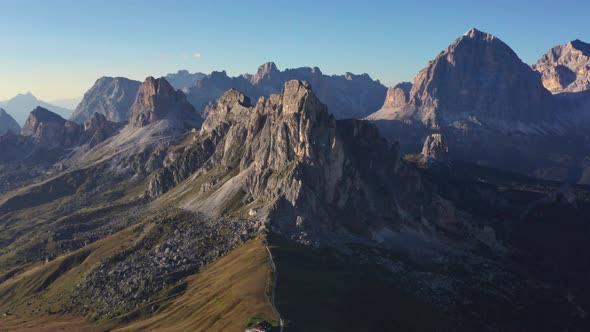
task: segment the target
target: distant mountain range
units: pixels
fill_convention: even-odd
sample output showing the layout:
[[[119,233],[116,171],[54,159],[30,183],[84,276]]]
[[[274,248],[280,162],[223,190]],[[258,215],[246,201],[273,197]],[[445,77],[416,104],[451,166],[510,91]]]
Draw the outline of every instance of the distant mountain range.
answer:
[[[12,115],[19,125],[23,126],[30,112],[38,106],[45,108],[68,119],[73,111],[70,109],[50,104],[38,99],[32,94],[29,92],[24,94],[20,94],[6,101],[0,101],[0,106],[5,109],[8,113]]]
[[[208,111],[225,92],[230,89],[235,89],[246,92],[254,101],[261,97],[268,97],[273,94],[279,94],[288,80],[300,80],[310,82],[319,96],[328,106],[337,118],[362,118],[377,110],[382,104],[386,94],[387,88],[377,81],[371,79],[367,74],[357,75],[349,73],[342,75],[324,75],[318,67],[290,69],[279,71],[274,63],[270,62],[260,66],[255,75],[246,74],[236,77],[230,77],[224,72],[213,72],[208,75],[198,73],[192,74],[184,69],[174,74],[169,74],[164,77],[175,89],[182,90],[199,115],[206,116]],[[102,77],[95,84],[84,96],[70,120],[81,124],[95,112],[105,115],[109,121],[119,122],[127,119],[132,104],[137,94],[140,82],[120,77],[116,78]]]
[[[173,88],[185,91],[195,86],[197,82],[207,76],[206,74],[202,73],[191,73],[186,70],[180,70],[176,73],[172,73],[165,76],[164,77],[169,83]]]

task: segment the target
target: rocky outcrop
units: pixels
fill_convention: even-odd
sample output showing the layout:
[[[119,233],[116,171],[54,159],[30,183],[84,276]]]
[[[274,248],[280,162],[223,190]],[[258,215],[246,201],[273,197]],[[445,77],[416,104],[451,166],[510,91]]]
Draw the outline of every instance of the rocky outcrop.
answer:
[[[83,99],[70,118],[71,121],[82,124],[89,120],[92,115],[96,113],[103,115],[108,121],[115,122],[123,122],[127,120],[130,111],[139,90],[140,82],[121,77],[103,77],[98,79],[92,88],[85,94]]]
[[[129,123],[133,126],[138,127],[142,127],[160,120],[166,119],[174,121],[180,120],[189,122],[190,120],[201,122],[200,118],[192,106],[181,91],[175,89],[163,78],[156,79],[152,77],[148,77],[141,85],[129,117]]]
[[[409,94],[412,87],[412,83],[408,82],[404,82],[398,84],[395,86],[388,89],[385,101],[382,108],[393,108],[402,107],[409,102]]]
[[[83,127],[73,122],[65,120],[58,115],[48,110],[41,107],[36,107],[30,114],[30,115],[21,131],[21,135],[31,138],[37,146],[49,149],[56,149],[70,147],[80,144],[85,138]]]
[[[448,161],[448,157],[449,149],[447,143],[443,138],[442,134],[431,134],[426,138],[421,154],[427,161],[435,161],[444,162]]]
[[[570,92],[578,92],[590,89],[590,45],[579,40],[575,40],[565,44],[554,47],[541,57],[532,68],[542,74],[542,81],[544,86],[553,93]]]
[[[205,114],[216,104],[216,100],[223,95],[226,90],[233,89],[243,92],[254,100],[263,97],[268,97],[272,94],[280,94],[286,81],[293,80],[300,80],[309,82],[314,86],[314,90],[318,97],[327,104],[331,112],[338,118],[363,118],[379,108],[387,90],[380,82],[372,80],[367,74],[357,75],[349,73],[339,76],[335,75],[331,76],[323,74],[319,68],[315,67],[311,68],[305,67],[280,71],[274,63],[269,62],[260,66],[255,75],[246,74],[236,77],[230,77],[224,72],[214,72],[202,79],[192,88],[187,92],[189,100],[200,113]]]
[[[84,130],[87,136],[90,137],[89,143],[90,147],[92,147],[103,141],[107,138],[114,134],[121,126],[119,123],[112,122],[107,120],[105,116],[99,113],[94,113],[90,118],[84,125]]]
[[[7,113],[4,109],[0,108],[0,136],[1,136],[7,133],[7,132],[18,133],[21,129],[17,122]]]

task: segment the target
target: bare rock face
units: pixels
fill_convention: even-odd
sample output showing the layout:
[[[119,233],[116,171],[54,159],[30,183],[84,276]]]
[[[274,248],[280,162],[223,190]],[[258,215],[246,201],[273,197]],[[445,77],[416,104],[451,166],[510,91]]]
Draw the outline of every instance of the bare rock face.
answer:
[[[58,115],[48,110],[41,107],[37,107],[32,111],[23,128],[20,135],[31,137],[37,146],[49,149],[65,148],[80,144],[85,138],[83,127],[73,122],[65,120]]]
[[[444,162],[448,161],[448,156],[449,150],[448,146],[446,142],[441,134],[430,134],[426,139],[421,153],[423,157],[427,160],[432,160],[437,161]]]
[[[7,113],[4,109],[0,108],[0,137],[8,132],[16,133],[20,132],[20,127],[14,118]]]
[[[432,60],[427,67],[418,73],[407,96],[402,89],[392,88],[382,109],[366,118],[376,123],[391,142],[398,141],[404,153],[417,154],[422,151],[430,134],[441,133],[449,148],[448,158],[503,169],[547,179],[578,182],[581,178],[582,161],[590,152],[586,133],[589,120],[587,109],[588,96],[553,96],[543,85],[540,74],[522,62],[509,46],[493,35],[473,29],[456,40]]]
[[[252,105],[249,98],[237,90],[231,89],[222,96],[217,102],[217,106],[210,111],[207,118],[204,122],[202,128],[204,130],[209,131],[219,126],[225,122],[230,123],[248,116],[248,114],[242,114],[243,112],[247,113]]]
[[[541,57],[535,65],[533,65],[533,69],[541,73],[544,86],[553,93],[570,92],[578,92],[590,89],[590,45],[579,40],[575,40],[565,44],[554,47]]]
[[[148,77],[141,86],[129,117],[129,123],[136,127],[142,127],[160,120],[166,119],[175,120],[200,120],[192,105],[188,102],[185,95],[180,91],[175,89],[163,78],[156,79],[152,77]]]
[[[273,94],[280,94],[286,82],[293,80],[307,81],[313,86],[315,92],[321,100],[325,102],[338,119],[351,118],[362,118],[379,109],[384,98],[387,90],[380,82],[372,80],[367,74],[358,75],[350,74],[329,76],[322,73],[320,69],[316,67],[311,68],[305,67],[280,71],[274,63],[269,62],[260,66],[254,75],[246,74],[236,77],[230,77],[224,72],[214,72],[197,82],[195,86],[187,91],[189,100],[201,114],[206,115],[220,97],[229,89],[235,89],[243,92],[254,100],[263,97],[268,97]]]
[[[107,120],[113,122],[123,122],[127,120],[130,111],[139,90],[140,82],[121,77],[103,77],[98,79],[92,88],[85,94],[83,99],[70,118],[70,120],[83,125],[93,114],[98,113],[104,115]]]
[[[389,144],[371,122],[356,120],[337,120],[315,94],[307,82],[292,80],[285,84],[281,94],[259,99],[255,106],[251,106],[245,94],[234,90],[227,91],[212,108],[201,130],[193,139],[191,145],[172,149],[166,158],[165,167],[152,174],[147,195],[153,197],[175,197],[175,203],[182,207],[213,215],[226,212],[230,199],[237,196],[242,203],[252,207],[248,215],[261,225],[302,243],[316,245],[332,241],[330,234],[337,232],[347,232],[370,237],[376,232],[396,222],[405,223],[421,218],[434,221],[437,209],[424,208],[417,198],[426,205],[434,203],[435,197],[425,197],[419,175],[400,160],[398,146]]]
[[[475,118],[481,121],[489,120],[514,121],[539,121],[551,119],[552,101],[551,94],[543,87],[538,74],[521,61],[511,48],[495,36],[473,29],[455,41],[416,76],[406,105],[387,105],[378,112],[368,118],[373,119],[395,119],[407,121],[418,121],[429,127],[436,128],[458,120],[467,120]]]
[[[85,122],[84,126],[84,130],[87,136],[90,137],[89,145],[92,147],[101,142],[112,135],[120,126],[119,124],[114,122],[108,121],[106,117],[99,113],[94,113],[89,120]]]
[[[409,94],[412,87],[412,83],[408,82],[404,82],[388,89],[386,97],[384,104],[381,108],[391,108],[402,107],[409,102]]]

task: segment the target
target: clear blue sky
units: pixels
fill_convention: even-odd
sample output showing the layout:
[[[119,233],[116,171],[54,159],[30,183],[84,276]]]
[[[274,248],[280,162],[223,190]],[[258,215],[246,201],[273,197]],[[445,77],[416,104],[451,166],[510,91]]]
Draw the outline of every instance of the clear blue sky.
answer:
[[[472,27],[494,34],[510,45],[525,62],[532,63],[551,47],[578,38],[590,42],[590,1],[570,1],[561,8],[556,1],[477,1],[403,1],[328,1],[316,0],[230,1],[211,1],[51,0],[0,0],[0,100],[8,98],[19,92],[31,91],[42,99],[49,100],[81,96],[101,76],[124,76],[141,80],[149,75],[159,76],[182,69],[205,72],[224,69],[233,75],[255,71],[262,62],[274,61],[280,69],[304,66],[319,66],[324,73],[339,74],[346,72],[366,73],[388,85],[413,78],[418,70],[456,38]],[[196,53],[202,54],[198,60],[192,56]]]

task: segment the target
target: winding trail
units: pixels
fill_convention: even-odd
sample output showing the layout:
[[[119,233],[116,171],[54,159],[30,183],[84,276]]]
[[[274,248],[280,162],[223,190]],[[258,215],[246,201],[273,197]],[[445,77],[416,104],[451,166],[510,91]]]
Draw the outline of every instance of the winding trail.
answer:
[[[283,332],[284,324],[281,316],[276,306],[275,299],[277,281],[278,277],[278,273],[276,267],[272,254],[268,246],[265,246],[270,258],[271,265],[273,272],[273,280],[271,298],[271,304],[279,320],[280,328],[280,332]]]

